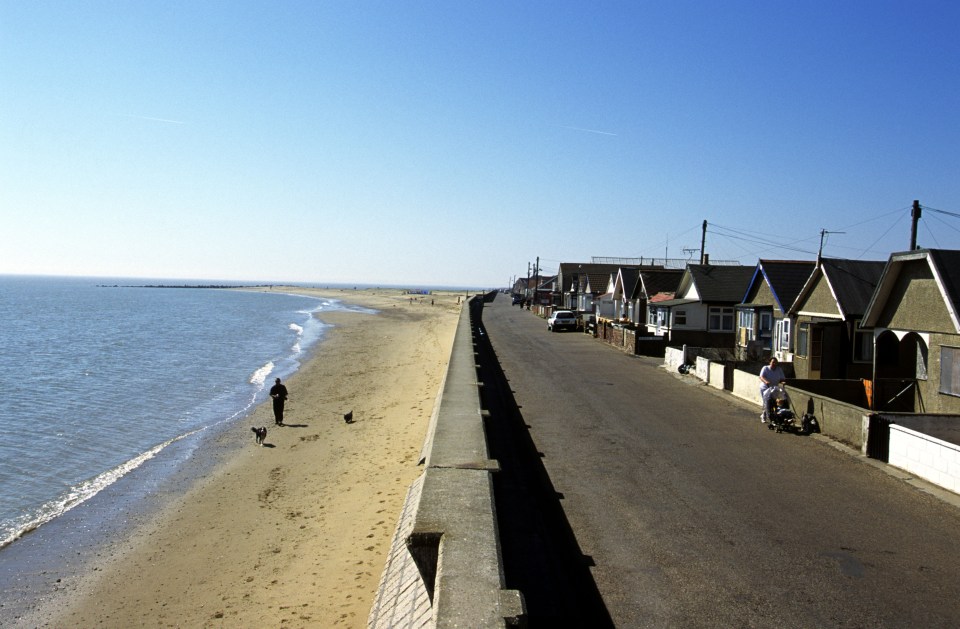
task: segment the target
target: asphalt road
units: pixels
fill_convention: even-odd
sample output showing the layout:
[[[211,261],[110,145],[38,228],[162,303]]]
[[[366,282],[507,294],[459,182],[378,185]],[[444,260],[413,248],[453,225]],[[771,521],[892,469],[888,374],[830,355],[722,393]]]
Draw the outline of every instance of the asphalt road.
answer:
[[[960,627],[960,509],[831,444],[825,439],[773,433],[759,423],[759,410],[666,370],[660,360],[629,356],[581,333],[549,333],[545,321],[500,297],[484,307],[478,353],[492,454],[504,469],[494,479],[507,585],[525,593],[531,627]]]

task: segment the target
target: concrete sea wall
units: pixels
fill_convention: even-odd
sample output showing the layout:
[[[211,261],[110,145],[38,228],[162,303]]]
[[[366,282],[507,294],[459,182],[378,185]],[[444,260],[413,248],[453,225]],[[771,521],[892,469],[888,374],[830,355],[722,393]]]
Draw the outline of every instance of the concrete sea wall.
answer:
[[[439,628],[454,627],[493,628],[521,626],[524,615],[523,596],[516,590],[505,590],[491,476],[498,470],[498,462],[489,458],[480,398],[473,341],[483,304],[481,296],[474,297],[461,313],[446,375],[420,460],[425,470],[409,490],[368,623],[370,628],[407,627]]]

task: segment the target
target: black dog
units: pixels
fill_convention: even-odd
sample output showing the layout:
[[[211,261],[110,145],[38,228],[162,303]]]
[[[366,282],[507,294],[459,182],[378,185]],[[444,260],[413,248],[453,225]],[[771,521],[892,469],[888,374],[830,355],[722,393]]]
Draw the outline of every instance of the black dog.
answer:
[[[256,445],[262,445],[265,439],[267,434],[267,430],[265,426],[259,427],[252,427],[251,429],[255,434]]]

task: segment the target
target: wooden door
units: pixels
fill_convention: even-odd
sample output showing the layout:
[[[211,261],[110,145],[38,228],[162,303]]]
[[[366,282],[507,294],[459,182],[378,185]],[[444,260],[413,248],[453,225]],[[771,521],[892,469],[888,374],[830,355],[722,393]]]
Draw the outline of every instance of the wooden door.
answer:
[[[821,375],[823,356],[823,341],[824,331],[822,326],[815,325],[810,328],[810,336],[809,359],[810,369],[809,378],[814,379],[819,379]]]

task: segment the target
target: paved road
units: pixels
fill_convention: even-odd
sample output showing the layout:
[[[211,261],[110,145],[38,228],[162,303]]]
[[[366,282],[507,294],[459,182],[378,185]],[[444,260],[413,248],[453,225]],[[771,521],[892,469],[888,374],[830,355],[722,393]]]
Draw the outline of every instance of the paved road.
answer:
[[[627,356],[581,333],[547,333],[545,321],[500,297],[483,309],[484,338],[477,348],[487,367],[480,372],[493,453],[505,468],[495,481],[508,585],[525,592],[532,626],[694,627],[960,627],[960,510],[819,438],[772,433],[759,424],[759,410],[664,370],[657,360]]]

